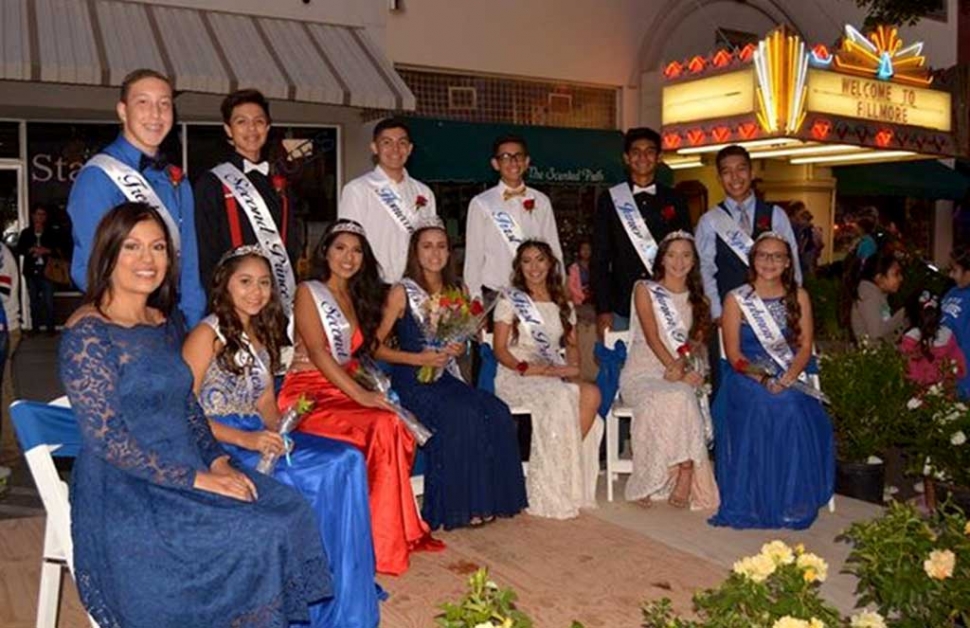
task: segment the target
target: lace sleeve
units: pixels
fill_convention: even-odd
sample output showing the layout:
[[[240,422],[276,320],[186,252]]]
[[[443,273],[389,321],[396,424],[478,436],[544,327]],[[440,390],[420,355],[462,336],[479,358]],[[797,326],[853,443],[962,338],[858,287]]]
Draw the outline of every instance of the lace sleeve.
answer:
[[[187,401],[187,415],[190,428],[195,438],[201,456],[207,467],[211,465],[213,461],[223,456],[228,455],[215,438],[208,422],[195,394],[190,391]]]
[[[191,466],[167,463],[162,452],[146,450],[130,432],[122,414],[117,387],[121,360],[106,335],[105,323],[92,317],[83,320],[64,333],[60,349],[60,371],[62,382],[76,416],[84,445],[97,456],[121,470],[156,484],[179,487],[191,487],[195,479],[195,471]]]

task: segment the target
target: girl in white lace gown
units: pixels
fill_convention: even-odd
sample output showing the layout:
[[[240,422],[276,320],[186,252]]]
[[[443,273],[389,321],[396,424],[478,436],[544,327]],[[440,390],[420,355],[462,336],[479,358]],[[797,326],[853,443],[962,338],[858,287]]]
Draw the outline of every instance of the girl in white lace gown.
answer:
[[[506,296],[500,298],[494,313],[495,329],[494,346],[498,367],[495,383],[496,394],[509,405],[528,407],[532,412],[532,440],[527,479],[528,511],[532,515],[560,519],[576,517],[580,507],[595,507],[595,490],[599,464],[598,452],[604,424],[596,417],[601,395],[595,385],[579,381],[579,358],[574,327],[576,318],[564,290],[560,264],[547,243],[531,240],[520,245],[513,263],[512,287],[528,296],[525,300],[534,307],[541,324],[522,322],[523,311]],[[566,356],[564,363],[558,355],[564,347]]]
[[[703,384],[703,375],[689,368],[684,354],[687,346],[695,355],[703,351],[708,333],[712,333],[709,304],[704,296],[693,237],[679,230],[669,235],[661,242],[653,270],[654,281],[638,281],[634,286],[631,311],[637,313],[631,325],[631,344],[620,380],[622,399],[634,409],[631,433],[633,472],[625,488],[626,500],[638,500],[647,506],[653,500],[667,499],[672,506],[711,509],[718,507],[718,493],[707,451],[705,427],[695,389]],[[696,359],[692,363],[703,364],[707,359]]]

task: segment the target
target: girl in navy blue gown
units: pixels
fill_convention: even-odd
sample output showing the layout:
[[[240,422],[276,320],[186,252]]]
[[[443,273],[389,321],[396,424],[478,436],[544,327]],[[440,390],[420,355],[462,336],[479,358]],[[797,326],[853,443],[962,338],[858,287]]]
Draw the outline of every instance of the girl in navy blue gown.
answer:
[[[296,491],[260,474],[235,468],[212,434],[192,390],[192,376],[181,355],[183,330],[173,314],[179,278],[171,239],[158,212],[145,204],[125,203],[106,213],[98,227],[88,268],[88,289],[83,304],[71,317],[60,348],[61,379],[77,418],[83,444],[74,466],[71,495],[72,532],[76,579],[82,603],[102,628],[211,626],[284,627],[290,622],[308,622],[310,604],[332,594],[330,572],[311,509]]]
[[[420,321],[426,316],[422,303],[439,297],[443,289],[457,286],[449,265],[449,239],[441,223],[417,229],[410,241],[405,279],[389,291],[378,336],[382,343],[375,356],[392,364],[392,385],[404,405],[435,433],[423,449],[428,457],[422,515],[433,530],[443,526],[448,529],[487,522],[497,517],[511,517],[525,509],[527,502],[515,424],[506,404],[493,395],[473,388],[460,379],[453,361],[465,351],[462,344],[438,350],[427,348]],[[422,366],[446,368],[440,379],[431,383],[419,383],[417,373]],[[393,349],[384,343],[392,330],[396,331],[399,349]]]
[[[378,590],[375,584],[375,561],[370,526],[366,468],[363,455],[353,446],[331,439],[295,432],[291,436],[294,448],[286,459],[283,439],[274,429],[281,417],[274,395],[272,373],[279,371],[281,347],[286,343],[287,321],[266,255],[259,246],[246,245],[227,252],[214,270],[210,291],[210,314],[191,332],[183,348],[183,356],[193,372],[199,400],[215,436],[232,456],[248,467],[255,467],[264,453],[280,455],[272,476],[302,493],[317,514],[320,533],[330,560],[334,583],[334,597],[311,607],[311,628],[375,628],[379,623]]]
[[[812,359],[813,321],[808,293],[795,284],[790,246],[784,238],[772,231],[759,236],[749,253],[749,282],[726,295],[722,321],[725,354],[733,369],[728,369],[714,404],[717,480],[721,497],[720,511],[709,521],[714,525],[741,528],[808,528],[832,495],[834,476],[834,449],[831,423],[818,399],[790,387],[797,381],[805,381],[804,371]]]

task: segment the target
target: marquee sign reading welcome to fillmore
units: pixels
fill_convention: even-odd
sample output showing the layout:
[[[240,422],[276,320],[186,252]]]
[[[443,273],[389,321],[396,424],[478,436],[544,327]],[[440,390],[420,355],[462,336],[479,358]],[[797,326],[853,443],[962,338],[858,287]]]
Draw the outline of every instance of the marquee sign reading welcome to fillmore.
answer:
[[[665,151],[675,151],[738,142],[789,138],[794,142],[835,143],[936,155],[954,153],[951,93],[930,87],[932,80],[920,43],[904,45],[895,28],[879,27],[867,36],[848,25],[838,49],[832,52],[820,44],[809,50],[799,36],[784,28],[777,29],[756,45],[751,44],[740,50],[721,50],[709,55],[668,63],[664,69],[665,83],[662,96],[662,132]]]

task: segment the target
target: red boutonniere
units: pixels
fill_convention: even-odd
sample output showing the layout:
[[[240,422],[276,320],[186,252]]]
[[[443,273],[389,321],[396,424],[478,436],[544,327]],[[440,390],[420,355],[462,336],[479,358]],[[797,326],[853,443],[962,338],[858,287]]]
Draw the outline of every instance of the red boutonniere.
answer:
[[[418,195],[416,199],[416,209],[420,209],[424,207],[428,204],[428,199],[422,195]]]
[[[184,177],[184,173],[181,168],[175,165],[169,165],[167,169],[167,173],[171,182],[174,187],[178,187]]]
[[[534,210],[535,206],[535,198],[527,198],[522,201],[523,208],[530,212]]]
[[[763,231],[767,231],[771,229],[771,221],[770,217],[762,217],[757,220],[757,226],[759,230]]]
[[[276,174],[271,177],[271,182],[274,189],[277,193],[282,193],[287,186],[288,181],[285,176],[280,174]]]
[[[666,205],[661,211],[661,217],[665,222],[669,222],[673,220],[676,216],[676,208],[672,205]]]

